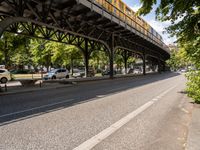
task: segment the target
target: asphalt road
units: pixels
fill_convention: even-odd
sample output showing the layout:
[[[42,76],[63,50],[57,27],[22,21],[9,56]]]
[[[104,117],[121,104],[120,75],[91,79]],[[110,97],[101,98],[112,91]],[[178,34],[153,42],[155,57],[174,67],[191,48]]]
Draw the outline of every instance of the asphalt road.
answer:
[[[47,150],[54,149],[63,149],[67,150],[76,149],[85,150],[83,149],[106,150],[127,150],[156,149],[163,150],[167,149],[174,150],[184,149],[187,133],[187,127],[190,120],[190,112],[191,108],[184,93],[185,83],[185,79],[183,75],[172,73],[149,75],[144,77],[120,79],[83,83],[70,87],[51,90],[36,91],[29,93],[0,96],[0,150],[24,150],[31,149],[36,150],[43,149]]]

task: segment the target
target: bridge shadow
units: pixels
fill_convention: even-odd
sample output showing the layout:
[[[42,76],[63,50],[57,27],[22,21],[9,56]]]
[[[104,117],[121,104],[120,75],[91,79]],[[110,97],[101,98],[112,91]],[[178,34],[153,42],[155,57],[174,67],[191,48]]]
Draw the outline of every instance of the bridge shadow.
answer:
[[[0,126],[3,126],[12,123],[27,119],[48,113],[59,110],[74,106],[79,104],[84,103],[95,100],[127,90],[148,84],[167,79],[180,75],[179,73],[164,73],[162,74],[150,74],[145,76],[141,76],[137,78],[129,78],[109,80],[98,81],[87,83],[82,83],[75,86],[70,87],[66,88],[61,88],[54,90],[48,92],[50,98],[51,96],[51,100],[48,100],[48,98],[39,98],[42,96],[38,94],[35,98],[34,103],[38,102],[39,103],[31,108],[30,109],[30,105],[33,101],[26,99],[25,101],[18,99],[13,101],[9,101],[9,96],[6,102],[6,96],[4,96],[4,100],[0,100]],[[24,109],[12,111],[13,109],[9,107],[15,107],[15,103],[17,105],[22,105]],[[69,97],[64,96],[62,100],[55,99],[58,94],[64,94]],[[11,111],[2,114],[1,108],[7,107]],[[39,91],[36,92],[24,94],[25,97],[33,95]],[[79,91],[79,95],[75,93]]]

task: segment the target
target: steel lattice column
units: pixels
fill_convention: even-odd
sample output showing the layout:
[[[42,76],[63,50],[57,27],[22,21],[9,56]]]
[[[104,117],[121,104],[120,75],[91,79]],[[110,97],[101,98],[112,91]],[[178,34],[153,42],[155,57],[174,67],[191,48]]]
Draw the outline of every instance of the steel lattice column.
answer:
[[[124,57],[123,55],[124,60],[125,70],[125,74],[127,74],[127,62],[128,58],[127,54],[127,50],[124,51]]]
[[[142,55],[143,63],[143,75],[146,75],[146,55],[144,51],[143,53],[143,57]]]
[[[114,34],[112,34],[110,42],[110,78],[112,79],[114,77],[114,73],[112,72],[114,71],[113,68],[114,54],[115,46],[114,41],[115,39]]]
[[[88,39],[85,39],[85,43],[84,56],[85,70],[85,76],[88,77],[89,69],[89,58],[88,45]]]
[[[161,73],[161,61],[162,60],[158,59],[158,72]]]

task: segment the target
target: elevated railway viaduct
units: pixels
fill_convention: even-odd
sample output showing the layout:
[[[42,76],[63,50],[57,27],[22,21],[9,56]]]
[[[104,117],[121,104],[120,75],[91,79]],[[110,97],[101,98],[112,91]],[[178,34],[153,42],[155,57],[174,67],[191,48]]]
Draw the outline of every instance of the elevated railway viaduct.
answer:
[[[118,9],[115,8],[118,13],[124,15],[123,19],[115,14],[109,11],[104,7],[97,4],[95,0],[0,0],[0,37],[5,31],[32,37],[39,38],[74,45],[78,47],[83,53],[85,62],[86,74],[87,76],[90,54],[95,50],[102,50],[106,51],[109,57],[110,72],[110,77],[113,78],[113,61],[115,53],[120,51],[124,59],[125,67],[127,67],[127,63],[128,57],[133,56],[133,53],[141,57],[143,61],[143,74],[145,74],[145,63],[146,59],[150,59],[159,65],[159,71],[165,70],[165,62],[170,56],[168,48],[163,42],[159,43],[156,41],[154,35],[148,36],[144,34],[134,27],[139,24],[133,20],[128,24],[126,20],[129,20],[128,16]],[[115,7],[106,0],[103,2],[110,7]]]

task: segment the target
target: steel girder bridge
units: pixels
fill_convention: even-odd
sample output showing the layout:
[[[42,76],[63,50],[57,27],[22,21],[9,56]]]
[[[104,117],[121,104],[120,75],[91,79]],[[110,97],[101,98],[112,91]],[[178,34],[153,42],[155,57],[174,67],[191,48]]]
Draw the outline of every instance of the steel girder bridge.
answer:
[[[113,78],[113,67],[114,55],[117,53],[121,54],[124,58],[125,68],[127,68],[127,61],[129,57],[137,55],[143,60],[143,75],[145,72],[146,64],[145,66],[146,59],[150,59],[158,65],[159,71],[165,70],[165,62],[170,56],[167,46],[163,43],[158,43],[153,39],[153,35],[149,37],[143,34],[135,28],[132,27],[119,17],[115,15],[96,3],[95,0],[0,0],[0,37],[4,31],[24,35],[31,37],[44,39],[74,45],[78,47],[83,53],[85,62],[86,74],[87,76],[90,54],[96,50],[103,50],[107,52],[109,58],[110,70],[110,77]],[[128,17],[122,12],[116,8],[121,13],[126,17]],[[105,0],[105,3],[111,4]]]

